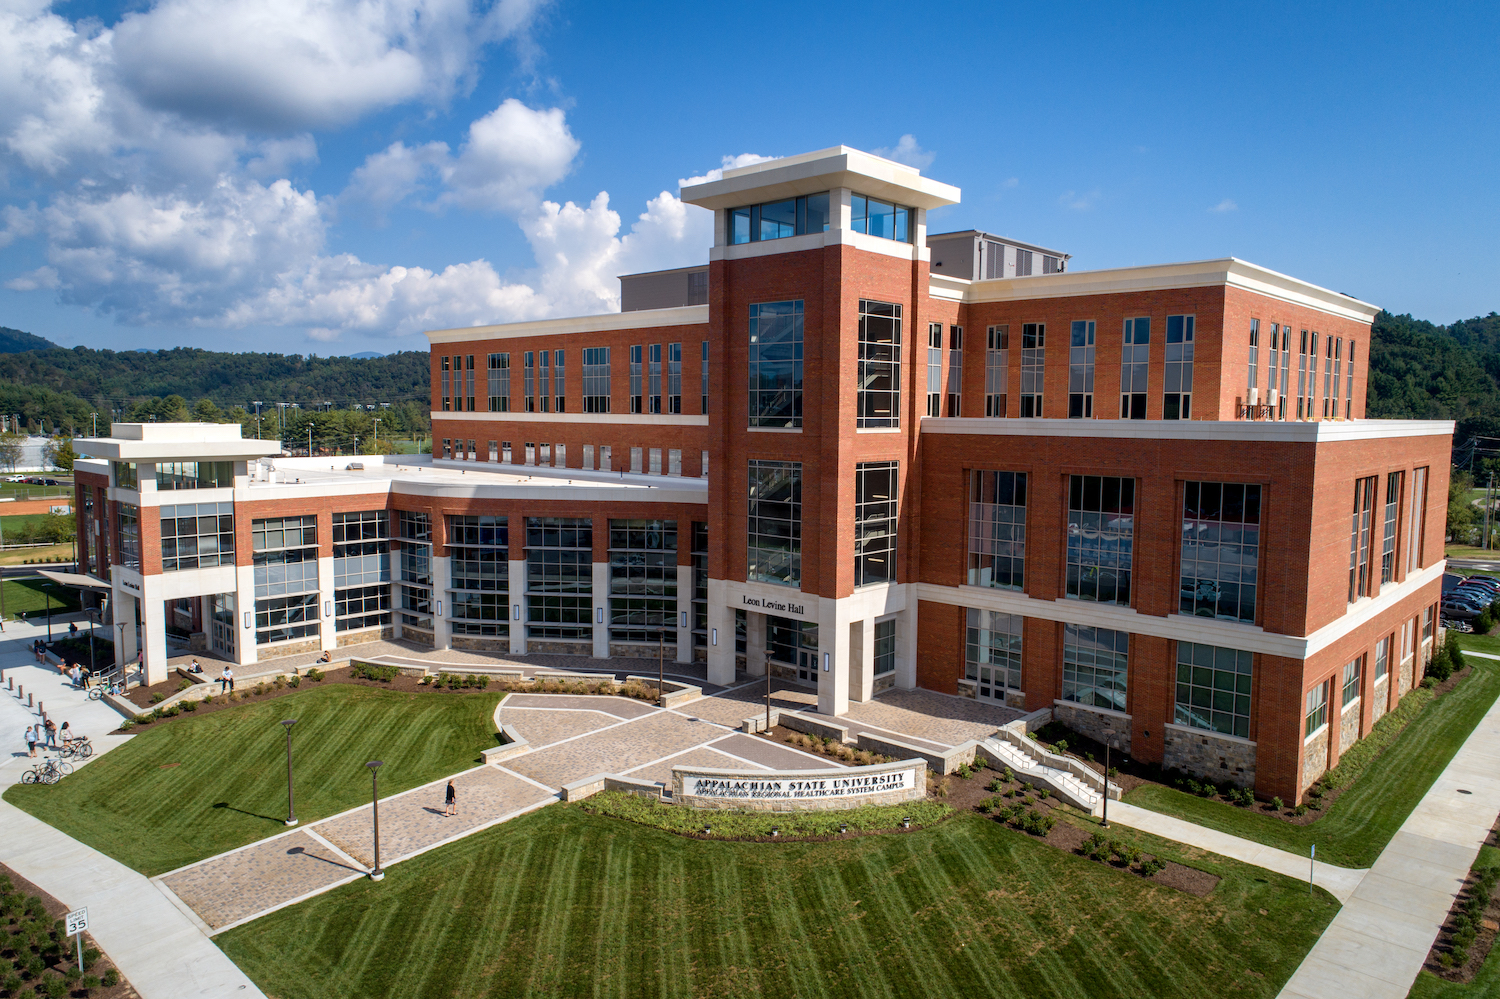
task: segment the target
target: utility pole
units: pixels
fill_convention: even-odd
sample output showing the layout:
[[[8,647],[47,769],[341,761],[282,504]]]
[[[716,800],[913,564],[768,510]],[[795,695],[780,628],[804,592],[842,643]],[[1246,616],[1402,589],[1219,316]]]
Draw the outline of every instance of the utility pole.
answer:
[[[1488,550],[1490,546],[1490,524],[1492,501],[1493,479],[1493,472],[1491,472],[1487,483],[1485,501],[1485,519],[1483,533],[1483,547]]]
[[[309,423],[308,431],[309,449],[309,457],[313,457],[313,447],[312,442],[313,430],[314,424]]]
[[[254,400],[251,405],[255,406],[257,426],[257,439],[261,439],[261,407],[264,403],[259,400]]]

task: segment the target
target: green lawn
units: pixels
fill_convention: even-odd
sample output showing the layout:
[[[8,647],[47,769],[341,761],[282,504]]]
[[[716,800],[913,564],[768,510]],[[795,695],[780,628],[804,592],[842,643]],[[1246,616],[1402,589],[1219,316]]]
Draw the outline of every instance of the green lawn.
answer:
[[[1445,548],[1445,558],[1490,560],[1500,557],[1500,548],[1491,549],[1455,544],[1447,544]]]
[[[49,595],[52,611],[77,610],[80,605],[76,588],[63,586],[40,577],[31,578],[8,579],[3,582],[3,608],[6,615],[12,617],[31,612],[45,612]]]
[[[285,739],[280,719],[298,718],[293,737],[297,815],[304,822],[333,814],[369,800],[370,780],[364,762],[380,758],[382,795],[397,793],[474,765],[483,749],[495,745],[492,716],[500,694],[406,694],[350,685],[333,685],[211,714],[158,723],[56,785],[17,785],[5,792],[4,799],[148,876],[158,874],[282,831],[286,805]]]
[[[1337,909],[1337,902],[1294,881],[1229,861],[1199,863],[1225,877],[1211,894],[1199,899],[1076,857],[972,814],[917,832],[817,843],[740,843],[691,840],[559,804],[394,866],[381,884],[359,881],[220,935],[215,942],[269,994],[286,999],[473,997],[915,997],[934,999],[985,997],[1137,997],[1275,996]]]
[[[1500,947],[1494,947],[1490,952],[1474,981],[1467,984],[1449,982],[1425,971],[1420,972],[1408,999],[1491,999],[1500,994]],[[1500,850],[1490,847],[1482,847],[1474,868],[1500,866]]]
[[[1369,867],[1500,693],[1500,662],[1472,658],[1473,674],[1447,695],[1433,702],[1320,818],[1308,826],[1296,826],[1262,814],[1157,785],[1144,785],[1126,796],[1127,802],[1305,856],[1315,842],[1319,859],[1347,867]]]

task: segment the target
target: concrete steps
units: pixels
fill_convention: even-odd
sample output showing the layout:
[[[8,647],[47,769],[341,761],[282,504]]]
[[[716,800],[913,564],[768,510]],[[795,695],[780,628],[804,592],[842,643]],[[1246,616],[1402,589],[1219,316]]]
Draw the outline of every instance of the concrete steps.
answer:
[[[979,746],[988,753],[992,762],[1010,768],[1018,778],[1029,784],[1048,788],[1062,800],[1090,814],[1096,814],[1101,810],[1102,794],[1088,787],[1080,778],[1068,771],[1047,765],[1023,752],[1020,748],[1008,742],[991,737],[981,742]]]

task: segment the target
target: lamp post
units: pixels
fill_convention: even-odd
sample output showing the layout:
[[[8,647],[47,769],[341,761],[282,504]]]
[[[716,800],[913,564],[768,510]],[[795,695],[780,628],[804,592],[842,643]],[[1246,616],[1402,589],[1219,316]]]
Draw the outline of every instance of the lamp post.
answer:
[[[379,454],[378,445],[378,426],[381,421],[378,417],[373,419],[373,428],[372,449],[374,454]]]
[[[93,606],[86,608],[86,612],[90,625],[89,639],[90,657],[89,669],[91,674],[97,670],[97,665],[95,657],[95,631],[97,611]],[[0,611],[0,616],[3,616],[3,611]]]
[[[292,726],[296,724],[296,719],[288,719],[281,722],[285,729],[286,735],[287,758],[288,796],[288,816],[284,824],[289,827],[297,825],[298,821],[294,811],[292,760],[290,739]]]
[[[91,414],[92,424],[92,432],[91,436],[97,437],[97,412]]]
[[[664,708],[664,699],[664,640],[663,631],[659,629],[658,634],[659,638],[658,649],[658,706]]]
[[[370,761],[366,765],[372,772],[372,808],[374,843],[374,866],[368,875],[372,881],[383,881],[384,873],[380,866],[379,851],[378,796],[378,769],[383,765],[383,761]]]
[[[769,652],[764,655],[764,662],[763,667],[765,675],[765,703],[766,713],[765,730],[769,736],[771,728],[770,710],[771,692],[771,675],[769,670],[770,660]]]
[[[251,405],[255,406],[257,426],[257,439],[261,439],[261,407],[264,403],[259,400],[254,400]]]

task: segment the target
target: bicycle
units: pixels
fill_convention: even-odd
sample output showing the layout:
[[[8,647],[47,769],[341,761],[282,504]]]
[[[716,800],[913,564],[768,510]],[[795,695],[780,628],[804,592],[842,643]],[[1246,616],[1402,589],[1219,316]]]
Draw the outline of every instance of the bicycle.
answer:
[[[87,735],[65,740],[60,751],[62,756],[83,759],[89,758],[93,753],[93,748]]]
[[[63,777],[69,775],[73,772],[72,766],[63,760],[56,758],[49,758],[34,768],[25,772],[22,777],[22,783],[27,784],[41,783],[46,784],[55,784]]]

